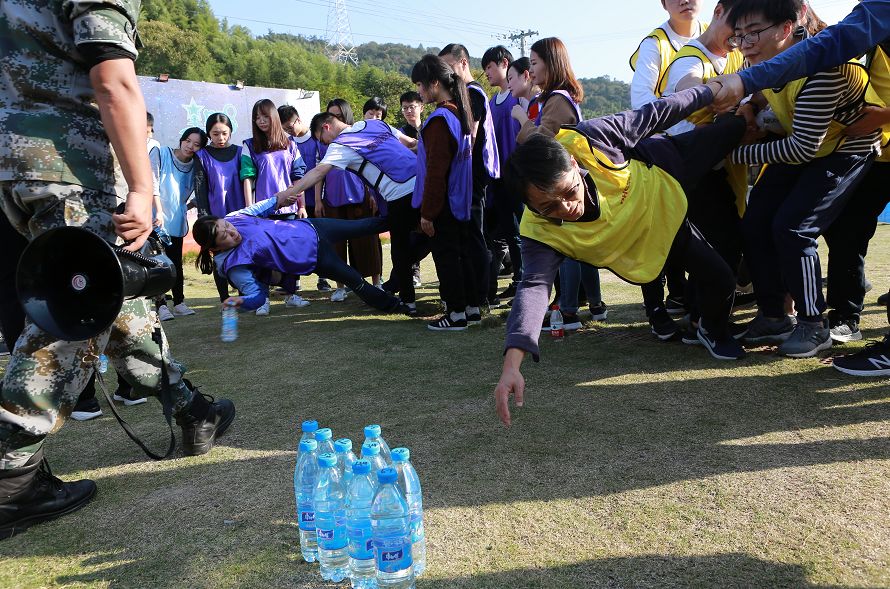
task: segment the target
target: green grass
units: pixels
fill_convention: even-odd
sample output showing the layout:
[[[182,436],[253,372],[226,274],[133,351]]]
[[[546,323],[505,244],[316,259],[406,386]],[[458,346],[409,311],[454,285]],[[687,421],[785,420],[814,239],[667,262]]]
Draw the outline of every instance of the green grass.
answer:
[[[408,445],[424,486],[429,566],[420,588],[759,587],[890,587],[890,396],[887,379],[857,380],[832,370],[825,359],[787,360],[761,348],[739,363],[714,362],[701,348],[659,343],[647,331],[638,290],[603,272],[604,296],[611,307],[608,323],[591,325],[561,342],[544,341],[542,363],[526,362],[527,400],[508,430],[497,421],[491,392],[500,374],[504,312],[468,334],[429,333],[421,321],[373,314],[354,299],[337,305],[311,290],[303,293],[313,304],[305,309],[286,309],[278,298],[269,317],[241,316],[239,340],[231,345],[219,342],[220,325],[212,282],[190,270],[185,291],[199,314],[164,324],[175,355],[189,367],[189,377],[206,392],[235,399],[239,416],[218,447],[206,457],[147,462],[110,416],[86,423],[72,422],[47,440],[47,451],[56,475],[97,479],[100,493],[85,509],[0,544],[0,587],[324,588],[316,569],[299,561],[291,479],[298,421],[311,417],[360,443],[362,425],[380,422],[391,445]],[[872,302],[890,286],[890,228],[882,226],[871,247],[868,270],[874,285],[862,324],[867,338],[880,337],[887,328],[883,312]],[[165,428],[157,402],[121,410],[157,449],[163,446]],[[430,284],[422,290],[421,312],[437,313],[435,290]],[[862,347],[857,344],[831,350],[831,355]],[[433,280],[429,260],[423,270]]]

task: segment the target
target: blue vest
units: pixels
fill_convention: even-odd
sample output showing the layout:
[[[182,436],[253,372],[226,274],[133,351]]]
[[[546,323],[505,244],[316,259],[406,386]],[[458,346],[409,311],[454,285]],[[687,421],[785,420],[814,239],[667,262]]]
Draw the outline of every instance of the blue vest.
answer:
[[[393,133],[389,125],[379,120],[366,120],[363,129],[353,132],[341,132],[334,142],[354,150],[364,161],[358,170],[348,170],[359,175],[372,189],[377,190],[384,176],[397,183],[404,183],[415,177],[416,166],[416,155],[401,143]],[[372,163],[380,171],[378,173],[367,168],[366,163]]]
[[[365,185],[359,177],[344,170],[333,168],[326,175],[324,181],[324,191],[323,198],[326,206],[337,207],[353,204],[359,204],[365,201]],[[323,159],[327,149],[326,145],[319,143],[319,162]]]
[[[498,153],[502,167],[517,146],[516,139],[521,128],[519,122],[511,116],[513,107],[520,103],[509,91],[501,103],[497,103],[498,94],[492,97],[489,104],[495,134],[497,141]]]
[[[159,193],[163,208],[163,217],[164,227],[171,236],[182,237],[188,233],[188,225],[186,217],[186,203],[189,197],[194,191],[194,157],[189,171],[184,172],[177,165],[187,165],[178,161],[170,147],[160,147],[159,152],[160,160],[159,175]]]
[[[221,270],[225,276],[232,267],[243,265],[251,266],[255,269],[274,270],[291,275],[307,275],[315,271],[318,253],[318,236],[316,230],[309,221],[301,219],[285,221],[279,221],[240,214],[225,217],[242,235],[242,242],[230,251],[223,262]]]
[[[450,166],[447,189],[450,209],[454,217],[460,221],[469,221],[473,190],[472,177],[472,145],[471,136],[462,132],[460,121],[448,108],[438,107],[424,122],[423,129],[436,117],[442,117],[446,123],[457,144],[457,150]],[[423,143],[422,130],[418,137],[415,190],[412,199],[412,206],[419,209],[422,203],[426,173],[426,153]]]
[[[310,135],[307,131],[306,137],[302,138],[291,137],[291,141],[296,145],[306,166],[306,173],[315,168],[319,159],[319,149],[317,140]],[[306,206],[315,207],[315,186],[305,189]]]
[[[483,164],[491,179],[496,179],[500,177],[500,159],[498,151],[498,147],[492,113],[489,105],[488,98],[481,86],[477,83],[473,82],[467,85],[468,91],[475,91],[482,95],[486,113],[485,119],[483,125],[484,139],[485,143],[483,147]],[[476,140],[479,140],[478,134]],[[477,134],[481,131],[477,130]]]

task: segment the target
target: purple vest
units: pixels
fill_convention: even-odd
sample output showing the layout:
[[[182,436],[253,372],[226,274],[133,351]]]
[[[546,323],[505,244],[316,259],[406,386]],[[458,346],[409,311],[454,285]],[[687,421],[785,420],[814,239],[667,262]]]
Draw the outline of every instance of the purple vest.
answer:
[[[242,242],[232,250],[224,260],[221,270],[224,275],[234,266],[247,265],[259,269],[274,270],[291,275],[305,275],[313,273],[317,264],[318,246],[318,236],[312,224],[306,220],[278,221],[246,215],[233,215],[226,218],[238,231],[242,237]]]
[[[558,94],[563,96],[573,106],[578,120],[574,123],[578,123],[583,120],[581,111],[579,106],[565,90],[556,90],[547,95],[539,95],[537,99],[539,103],[539,111],[535,121],[535,126],[540,126],[541,121],[546,102],[551,98]]]
[[[324,182],[324,196],[325,206],[337,207],[352,204],[358,204],[365,201],[365,189],[363,181],[356,175],[334,167],[326,174]],[[323,159],[327,149],[326,145],[319,143],[319,162]]]
[[[353,132],[342,132],[333,142],[352,149],[365,160],[359,170],[350,170],[360,176],[375,191],[385,176],[398,183],[406,182],[415,176],[416,164],[416,157],[414,153],[400,142],[393,133],[389,125],[379,120],[366,120],[363,129]],[[374,173],[364,165],[368,161],[380,170],[380,174]]]
[[[470,212],[473,186],[472,181],[472,145],[471,136],[462,132],[460,121],[448,108],[438,107],[424,122],[423,128],[436,117],[443,117],[458,147],[450,166],[448,180],[448,194],[450,209],[455,218],[460,221],[467,221],[470,217]],[[422,130],[418,137],[415,189],[412,199],[412,206],[419,209],[422,203],[426,174],[426,153],[423,143]]]
[[[273,197],[277,193],[291,186],[291,170],[294,162],[299,156],[299,151],[294,142],[288,140],[288,148],[281,150],[256,153],[253,148],[253,138],[244,140],[244,145],[253,161],[257,171],[255,191],[255,202]],[[279,213],[297,212],[298,205],[278,209]]]
[[[492,179],[496,179],[500,177],[500,160],[494,122],[487,96],[482,88],[478,83],[473,82],[467,85],[468,91],[475,91],[483,96],[486,113],[484,124],[484,138],[485,142],[483,150],[483,163],[486,170]]]
[[[240,163],[242,148],[238,147],[235,157],[227,162],[222,162],[215,159],[205,149],[199,150],[196,154],[204,168],[207,182],[210,214],[219,217],[223,217],[229,213],[242,209],[245,205],[242,182],[239,177]]]
[[[291,136],[291,141],[296,144],[306,167],[307,174],[316,166],[319,159],[319,145],[316,139],[312,137],[307,131],[307,137],[301,141],[300,139]],[[312,187],[305,190],[306,205],[309,207],[315,207],[315,188]]]
[[[498,93],[491,98],[489,105],[498,147],[498,153],[502,167],[516,147],[516,139],[521,127],[518,121],[512,117],[512,110],[515,105],[519,104],[518,100],[508,92],[506,97],[501,103],[497,103]]]

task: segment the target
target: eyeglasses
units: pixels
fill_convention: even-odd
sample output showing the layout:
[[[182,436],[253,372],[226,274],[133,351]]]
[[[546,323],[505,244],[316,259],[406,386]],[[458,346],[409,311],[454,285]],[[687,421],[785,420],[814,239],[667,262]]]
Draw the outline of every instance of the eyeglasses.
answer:
[[[753,31],[743,35],[735,35],[728,38],[729,45],[734,48],[739,48],[744,43],[750,46],[759,42],[761,33],[780,24],[781,23],[775,23],[758,31]]]
[[[406,105],[401,107],[402,112],[404,112],[415,111],[423,109],[421,105],[412,104],[410,105]]]

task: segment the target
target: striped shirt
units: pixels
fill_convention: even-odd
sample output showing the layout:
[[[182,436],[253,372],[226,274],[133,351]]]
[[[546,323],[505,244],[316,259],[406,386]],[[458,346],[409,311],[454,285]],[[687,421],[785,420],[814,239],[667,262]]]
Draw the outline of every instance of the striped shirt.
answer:
[[[850,124],[860,117],[863,104],[860,91],[852,87],[841,72],[836,69],[815,74],[805,83],[798,96],[795,103],[791,135],[780,140],[737,147],[732,153],[732,161],[736,163],[753,164],[778,163],[798,164],[812,161],[821,147],[832,119],[846,125]],[[877,130],[863,137],[847,137],[835,153],[867,155],[878,150],[881,132]]]

